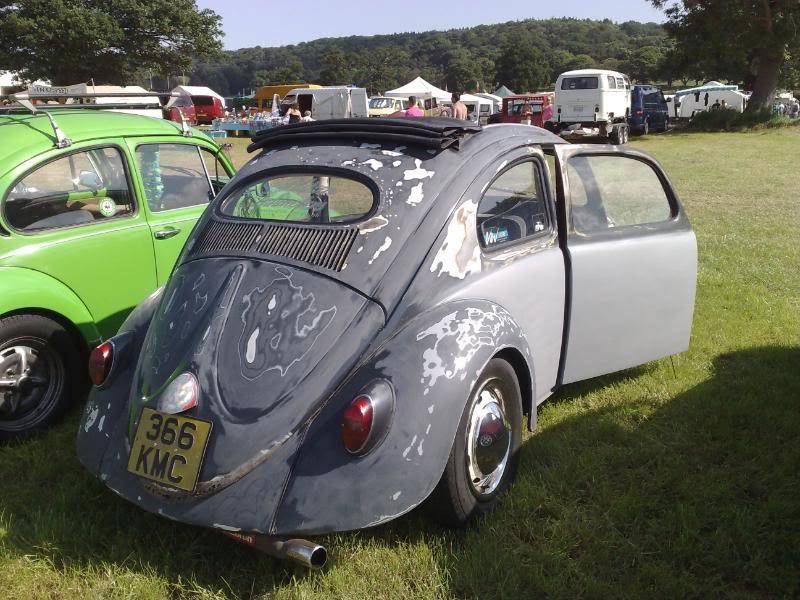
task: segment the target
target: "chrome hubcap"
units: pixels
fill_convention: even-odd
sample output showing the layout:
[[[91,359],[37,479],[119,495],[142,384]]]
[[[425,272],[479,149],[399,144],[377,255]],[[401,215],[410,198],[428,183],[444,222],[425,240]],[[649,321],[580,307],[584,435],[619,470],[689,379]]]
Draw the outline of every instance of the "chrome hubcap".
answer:
[[[467,436],[467,461],[468,475],[474,491],[481,495],[490,494],[496,490],[502,479],[509,458],[511,443],[511,429],[505,414],[503,397],[496,379],[485,383],[479,393],[470,415]]]
[[[48,361],[34,348],[24,345],[5,347],[0,352],[0,419],[15,419],[33,409],[38,405],[48,389],[50,381]]]

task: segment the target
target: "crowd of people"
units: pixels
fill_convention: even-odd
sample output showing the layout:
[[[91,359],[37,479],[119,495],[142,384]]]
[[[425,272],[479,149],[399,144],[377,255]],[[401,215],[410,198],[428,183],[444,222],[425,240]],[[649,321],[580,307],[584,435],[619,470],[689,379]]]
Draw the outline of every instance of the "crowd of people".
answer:
[[[780,115],[785,115],[791,118],[800,118],[800,101],[796,97],[787,103],[782,101],[774,106],[774,111]]]

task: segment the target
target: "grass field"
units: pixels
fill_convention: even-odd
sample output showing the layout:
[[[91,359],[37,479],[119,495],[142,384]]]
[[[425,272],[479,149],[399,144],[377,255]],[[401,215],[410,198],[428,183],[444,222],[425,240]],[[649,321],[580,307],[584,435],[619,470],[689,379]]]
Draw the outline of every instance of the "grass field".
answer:
[[[315,597],[366,598],[787,597],[800,595],[800,176],[800,131],[792,129],[740,134],[670,134],[634,142],[659,158],[672,176],[697,232],[700,257],[698,292],[691,350],[683,355],[563,389],[540,409],[538,431],[525,439],[518,483],[500,509],[464,533],[444,532],[418,512],[378,529],[323,538],[333,558],[325,572],[313,573],[258,555],[211,531],[180,525],[148,514],[116,497],[82,470],[72,451],[78,414],[41,439],[0,448],[0,586],[2,598],[122,598]]]

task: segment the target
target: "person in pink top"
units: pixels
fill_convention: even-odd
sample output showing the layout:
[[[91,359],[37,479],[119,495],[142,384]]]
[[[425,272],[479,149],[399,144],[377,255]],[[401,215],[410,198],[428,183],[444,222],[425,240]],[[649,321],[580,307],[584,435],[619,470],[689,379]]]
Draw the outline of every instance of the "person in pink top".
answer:
[[[417,100],[415,96],[409,96],[408,101],[408,107],[405,112],[405,117],[424,117],[424,112],[417,104]]]

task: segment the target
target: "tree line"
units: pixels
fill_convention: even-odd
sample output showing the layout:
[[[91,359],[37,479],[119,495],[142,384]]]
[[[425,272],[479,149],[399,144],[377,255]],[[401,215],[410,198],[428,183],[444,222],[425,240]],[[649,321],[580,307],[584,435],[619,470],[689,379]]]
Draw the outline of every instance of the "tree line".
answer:
[[[518,92],[546,88],[565,70],[597,67],[624,71],[636,80],[670,77],[665,60],[672,47],[663,26],[653,23],[599,21],[584,19],[561,18],[544,20],[528,20],[445,31],[322,39],[284,47],[256,47],[224,52],[213,60],[198,60],[189,73],[191,82],[208,85],[225,95],[235,95],[263,85],[294,82],[310,82],[324,85],[351,84],[367,88],[370,94],[380,93],[403,84],[419,75],[434,84],[455,91],[491,90],[501,83]]]

